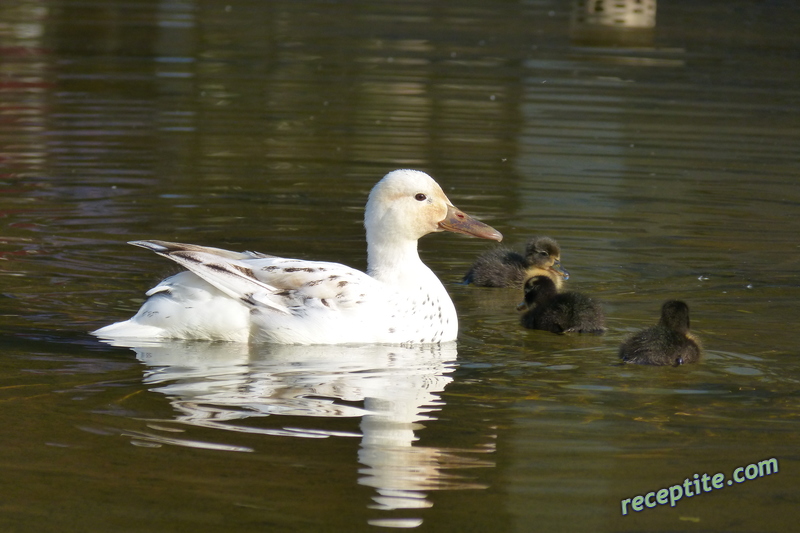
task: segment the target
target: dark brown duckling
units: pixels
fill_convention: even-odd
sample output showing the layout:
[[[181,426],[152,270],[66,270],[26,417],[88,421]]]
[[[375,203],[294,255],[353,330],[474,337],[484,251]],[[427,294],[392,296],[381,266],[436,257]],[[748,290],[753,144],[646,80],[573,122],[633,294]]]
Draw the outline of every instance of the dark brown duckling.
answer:
[[[620,347],[619,356],[624,362],[640,364],[677,366],[698,361],[701,355],[701,346],[698,339],[689,332],[690,324],[688,305],[682,301],[672,300],[663,303],[660,320],[658,325],[647,328],[627,338]]]
[[[522,288],[526,279],[535,276],[548,276],[553,280],[557,287],[561,287],[562,281],[568,279],[569,275],[567,271],[561,267],[560,258],[560,247],[554,239],[547,237],[533,237],[527,243],[524,256],[506,247],[497,247],[479,256],[463,279],[464,283],[487,287],[499,287]]]
[[[524,312],[520,319],[523,326],[530,329],[538,329],[558,333],[576,332],[581,333],[601,333],[605,331],[605,318],[601,306],[591,298],[579,292],[570,292],[558,293],[556,286],[552,279],[547,276],[534,276],[525,283],[525,300],[517,307]]]

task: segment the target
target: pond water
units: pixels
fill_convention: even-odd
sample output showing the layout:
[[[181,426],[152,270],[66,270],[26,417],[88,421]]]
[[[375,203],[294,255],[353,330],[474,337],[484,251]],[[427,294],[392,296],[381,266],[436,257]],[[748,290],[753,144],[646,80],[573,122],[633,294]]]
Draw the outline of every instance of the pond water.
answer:
[[[509,2],[295,2],[163,0],[20,0],[0,6],[0,423],[0,529],[7,531],[351,531],[408,528],[426,531],[789,531],[800,517],[800,361],[798,351],[800,240],[800,11],[789,1],[631,2],[631,16],[598,21],[597,12],[621,9],[608,2],[537,0]],[[447,285],[461,317],[459,342],[435,347],[287,347],[175,342],[126,347],[99,342],[87,331],[134,314],[147,290],[177,267],[125,241],[152,238],[365,266],[362,215],[367,192],[380,177],[394,168],[416,168],[433,174],[456,205],[502,231],[509,246],[520,247],[533,234],[557,238],[571,288],[602,300],[610,328],[604,336],[561,336],[521,328],[514,308],[522,295],[513,290],[475,288],[458,283],[473,260],[494,243],[448,234],[424,237],[420,254]],[[619,366],[616,351],[626,334],[656,322],[663,300],[685,299],[706,352],[701,363],[672,368]],[[718,472],[736,483],[637,511],[634,498]],[[758,478],[748,466],[776,457],[779,472]]]

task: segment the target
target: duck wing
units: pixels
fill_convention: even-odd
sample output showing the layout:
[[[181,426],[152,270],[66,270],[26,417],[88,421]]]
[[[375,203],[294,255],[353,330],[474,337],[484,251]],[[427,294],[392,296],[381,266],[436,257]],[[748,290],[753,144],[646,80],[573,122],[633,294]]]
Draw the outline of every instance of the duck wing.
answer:
[[[364,273],[341,264],[325,262],[290,259],[252,252],[232,252],[216,248],[187,244],[153,240],[130,242],[131,244],[148,249],[181,265],[231,298],[239,300],[250,306],[264,311],[268,309],[286,315],[295,315],[311,308],[339,310],[355,306],[363,301],[368,293],[377,291],[379,282]]]

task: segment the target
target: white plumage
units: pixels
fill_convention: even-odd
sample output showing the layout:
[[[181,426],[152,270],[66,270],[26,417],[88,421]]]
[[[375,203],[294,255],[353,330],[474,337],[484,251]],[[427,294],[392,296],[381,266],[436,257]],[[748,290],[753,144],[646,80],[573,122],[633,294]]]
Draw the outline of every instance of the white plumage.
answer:
[[[371,191],[366,207],[365,221],[368,249],[368,272],[364,273],[337,263],[282,258],[251,252],[232,252],[215,248],[158,241],[135,241],[130,244],[147,248],[180,264],[189,270],[166,279],[147,292],[148,298],[133,318],[98,329],[94,334],[108,339],[191,339],[309,344],[376,343],[405,344],[435,343],[455,340],[458,326],[455,308],[441,281],[419,258],[416,241],[426,234],[445,230],[496,240],[502,240],[501,233],[456,209],[435,181],[425,173],[412,170],[396,170],[386,175]]]

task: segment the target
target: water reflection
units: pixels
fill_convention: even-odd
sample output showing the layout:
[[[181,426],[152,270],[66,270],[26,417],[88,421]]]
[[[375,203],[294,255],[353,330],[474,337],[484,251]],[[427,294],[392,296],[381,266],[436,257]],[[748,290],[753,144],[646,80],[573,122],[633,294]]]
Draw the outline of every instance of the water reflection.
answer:
[[[647,46],[652,44],[656,19],[656,0],[574,0],[570,22],[570,35],[574,42],[594,45]]]
[[[40,171],[46,158],[46,147],[42,135],[46,121],[47,107],[47,93],[53,88],[46,75],[49,67],[43,39],[48,11],[45,7],[33,4],[4,3],[0,8],[0,96],[0,113],[4,127],[14,130],[13,137],[4,140],[0,148],[0,159],[3,163],[0,178],[5,181],[20,173]]]
[[[129,433],[136,445],[155,446],[166,444],[234,451],[255,451],[251,448],[177,438],[183,430],[174,428],[175,423],[226,431],[284,437],[324,438],[329,437],[361,437],[361,445],[358,455],[360,484],[373,487],[376,493],[367,507],[384,511],[427,508],[433,506],[426,496],[426,491],[485,488],[449,471],[455,469],[494,466],[492,462],[464,456],[464,452],[486,452],[485,447],[478,450],[455,450],[413,445],[424,426],[419,423],[435,419],[430,415],[444,406],[439,395],[450,382],[457,354],[455,343],[433,346],[253,346],[231,343],[156,343],[148,346],[133,347],[138,359],[147,365],[144,375],[145,384],[168,397],[176,413],[173,419],[150,421],[150,431]],[[321,422],[310,427],[266,427],[254,420],[272,415],[318,418],[361,417],[360,434],[327,429]],[[421,518],[382,518],[369,523],[387,527],[412,527],[423,523]]]

